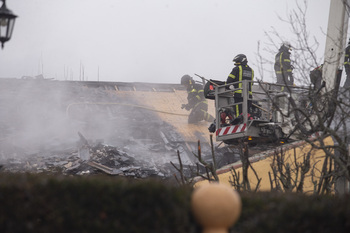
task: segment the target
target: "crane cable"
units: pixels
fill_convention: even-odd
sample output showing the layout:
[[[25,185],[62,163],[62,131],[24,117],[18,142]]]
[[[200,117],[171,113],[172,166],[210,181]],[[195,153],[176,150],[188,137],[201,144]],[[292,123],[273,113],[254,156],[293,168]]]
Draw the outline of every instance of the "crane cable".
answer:
[[[156,112],[173,115],[184,116],[190,116],[187,114],[174,113],[172,112],[164,111],[153,109],[149,107],[139,105],[120,103],[111,103],[105,102],[107,103],[101,102],[94,102],[96,103],[88,102],[79,102],[77,103],[71,103],[67,106],[66,111],[66,116],[69,117],[69,110],[71,106],[76,105],[120,105],[132,107],[140,108]]]

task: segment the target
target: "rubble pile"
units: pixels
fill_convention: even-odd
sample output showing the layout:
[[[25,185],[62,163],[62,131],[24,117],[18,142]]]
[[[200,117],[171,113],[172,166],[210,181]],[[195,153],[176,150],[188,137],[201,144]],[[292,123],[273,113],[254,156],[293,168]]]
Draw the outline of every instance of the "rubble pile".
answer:
[[[116,94],[116,83],[84,82],[71,82],[48,80],[34,80],[0,79],[0,171],[14,172],[55,173],[70,175],[88,175],[101,173],[118,176],[128,176],[137,178],[156,177],[167,178],[178,172],[171,164],[178,164],[177,150],[180,153],[188,175],[196,168],[196,159],[192,153],[197,151],[197,142],[191,142],[185,141],[172,125],[160,119],[155,112],[143,107],[141,99]],[[220,166],[233,162],[237,157],[233,157],[231,151],[224,151],[216,150],[217,161]],[[211,150],[209,145],[202,143],[201,148],[203,157],[211,158]],[[123,83],[119,83],[118,90],[134,91],[133,86]],[[152,85],[140,84],[136,88],[150,92],[154,90]],[[158,91],[168,91],[178,87],[172,84],[165,86],[159,86]]]
[[[139,178],[145,178],[152,177],[165,178],[170,177],[173,172],[170,166],[166,169],[164,165],[160,168],[153,164],[151,164],[146,161],[141,161],[129,156],[124,152],[115,147],[106,145],[100,143],[92,147],[87,147],[69,151],[69,150],[57,152],[49,156],[44,154],[38,154],[17,158],[13,157],[6,160],[0,160],[0,164],[3,164],[1,168],[1,172],[19,172],[42,173],[57,173],[67,175],[90,175],[103,173],[105,174],[130,177]]]
[[[158,167],[154,164],[152,164],[142,160],[138,160],[115,148],[114,147],[100,144],[90,149],[91,156],[89,161],[87,164],[94,168],[106,173],[113,175],[125,176],[129,176],[137,178],[157,177],[164,178],[171,175],[171,168],[165,169],[165,167]]]

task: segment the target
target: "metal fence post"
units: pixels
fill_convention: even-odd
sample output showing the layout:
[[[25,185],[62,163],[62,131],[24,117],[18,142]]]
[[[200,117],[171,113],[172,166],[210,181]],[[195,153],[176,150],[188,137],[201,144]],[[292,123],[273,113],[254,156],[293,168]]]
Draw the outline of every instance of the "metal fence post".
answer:
[[[241,199],[237,191],[234,190],[231,186],[223,184],[217,183],[209,183],[211,184],[202,185],[196,188],[193,193],[191,203],[192,211],[197,221],[203,228],[203,233],[228,233],[228,229],[237,221],[241,213],[242,204],[241,203]]]
[[[248,119],[248,107],[249,93],[248,84],[249,86],[248,80],[243,80],[242,83],[242,96],[243,98],[242,109],[243,121],[245,123],[247,123]]]

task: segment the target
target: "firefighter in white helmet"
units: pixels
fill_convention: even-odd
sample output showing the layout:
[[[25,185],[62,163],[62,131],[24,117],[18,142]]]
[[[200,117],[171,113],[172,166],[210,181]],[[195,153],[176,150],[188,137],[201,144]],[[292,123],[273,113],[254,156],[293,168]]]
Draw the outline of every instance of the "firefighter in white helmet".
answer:
[[[275,61],[274,68],[277,80],[277,84],[281,84],[291,86],[295,85],[294,84],[294,79],[292,73],[292,68],[291,61],[290,57],[292,48],[291,44],[288,42],[283,42],[278,52],[275,57]],[[282,88],[282,92],[284,90],[283,86]]]

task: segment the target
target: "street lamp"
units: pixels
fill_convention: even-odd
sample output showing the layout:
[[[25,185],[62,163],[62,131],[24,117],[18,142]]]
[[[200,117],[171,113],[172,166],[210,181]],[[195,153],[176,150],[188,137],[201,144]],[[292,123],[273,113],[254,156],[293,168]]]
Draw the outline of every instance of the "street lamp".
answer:
[[[13,14],[11,10],[9,10],[6,6],[6,0],[1,0],[3,3],[0,9],[0,40],[2,49],[4,47],[4,43],[11,39],[11,37],[13,30],[15,22],[15,20],[17,16]]]

